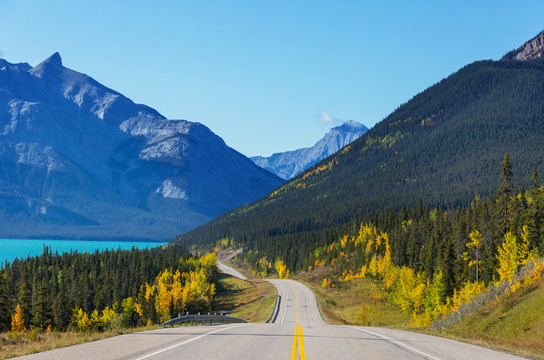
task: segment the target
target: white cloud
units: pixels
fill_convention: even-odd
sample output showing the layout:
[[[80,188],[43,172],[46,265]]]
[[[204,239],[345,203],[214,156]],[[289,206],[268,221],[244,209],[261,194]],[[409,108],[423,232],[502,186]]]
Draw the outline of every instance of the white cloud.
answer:
[[[329,113],[323,110],[321,110],[321,114],[320,121],[324,124],[328,124],[336,122],[340,122],[339,121],[337,118],[335,118]]]

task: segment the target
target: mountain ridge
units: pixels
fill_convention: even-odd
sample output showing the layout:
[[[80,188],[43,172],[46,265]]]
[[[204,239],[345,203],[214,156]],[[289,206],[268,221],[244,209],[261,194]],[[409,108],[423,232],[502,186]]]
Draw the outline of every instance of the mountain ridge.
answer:
[[[502,60],[512,60],[525,61],[536,60],[541,59],[544,52],[544,30],[534,37],[516,49],[509,52],[503,56]]]
[[[3,59],[0,63],[0,223],[3,237],[96,238],[144,238],[164,240],[181,231],[186,231],[232,208],[254,200],[270,191],[283,181],[258,167],[240,153],[228,147],[222,139],[202,124],[181,120],[169,120],[150,107],[135,103],[123,95],[105,86],[88,76],[63,66],[60,54],[56,53],[34,67],[24,64],[11,64]]]
[[[500,186],[500,166],[505,153],[509,153],[513,164],[513,183],[528,187],[533,168],[541,169],[544,164],[541,139],[544,134],[542,115],[544,111],[544,62],[539,60],[529,61],[478,61],[467,65],[418,94],[402,105],[345,149],[330,156],[284,184],[270,195],[253,203],[234,210],[174,239],[173,242],[212,244],[222,238],[232,238],[240,244],[265,254],[271,258],[278,257],[287,259],[289,268],[298,269],[297,258],[304,258],[321,239],[329,237],[335,228],[350,222],[354,217],[368,215],[380,210],[390,208],[397,210],[419,204],[449,208],[469,204],[474,197],[487,198],[494,194]]]
[[[273,173],[286,180],[293,178],[311,166],[338,151],[351,143],[367,131],[367,127],[355,121],[351,120],[338,126],[331,128],[328,133],[311,147],[294,150],[285,152],[275,153],[268,157],[257,156],[249,158],[254,162],[261,167]]]

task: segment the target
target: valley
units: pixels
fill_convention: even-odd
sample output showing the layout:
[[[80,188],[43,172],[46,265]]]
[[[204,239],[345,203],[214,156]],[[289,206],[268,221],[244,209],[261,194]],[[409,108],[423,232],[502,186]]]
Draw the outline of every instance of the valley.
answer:
[[[473,60],[478,51],[416,92],[373,122],[371,129],[351,119],[368,119],[342,113],[369,106],[368,114],[396,95],[396,87],[419,88],[393,82],[395,69],[409,65],[425,74],[433,69],[420,67],[424,55],[410,59],[412,51],[376,53],[370,45],[347,74],[342,66],[363,32],[327,61],[330,49],[319,46],[311,61],[298,68],[290,68],[312,43],[299,39],[296,48],[252,60],[251,54],[291,38],[273,28],[274,41],[256,41],[232,49],[227,34],[245,15],[222,13],[231,23],[199,45],[195,53],[185,52],[201,23],[176,23],[178,53],[166,76],[161,65],[170,58],[132,70],[129,84],[150,83],[159,73],[176,81],[163,89],[158,86],[150,104],[173,99],[182,116],[168,117],[65,65],[58,51],[36,65],[0,59],[0,237],[0,358],[45,359],[172,359],[180,357],[226,359],[351,359],[497,359],[544,358],[544,187],[539,174],[544,173],[544,30],[511,51],[503,50],[497,60]],[[69,53],[77,68],[82,63],[127,91],[111,72],[102,72],[82,54]],[[332,83],[345,78],[363,88],[376,71],[375,89],[352,92]],[[273,155],[246,157],[219,136],[252,144],[251,153]],[[271,124],[282,133],[273,152],[264,144],[273,133]],[[164,323],[190,313],[191,322],[169,328]],[[334,44],[342,39],[333,32],[353,33],[342,27],[326,27]],[[239,32],[249,37],[261,24],[257,21]],[[299,146],[285,146],[292,135],[300,140]],[[185,113],[211,125],[185,120]],[[345,22],[358,30],[366,21]],[[308,114],[288,113],[301,105]],[[431,40],[433,50],[447,42]],[[256,73],[263,60],[273,61]],[[204,22],[211,29],[219,18]],[[192,71],[209,63],[205,72]],[[417,38],[401,41],[408,47]]]

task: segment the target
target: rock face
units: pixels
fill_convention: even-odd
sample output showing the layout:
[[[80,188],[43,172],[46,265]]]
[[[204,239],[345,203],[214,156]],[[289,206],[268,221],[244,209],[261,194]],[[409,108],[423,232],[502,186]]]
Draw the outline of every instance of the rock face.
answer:
[[[256,156],[251,158],[256,164],[286,180],[291,179],[308,168],[346,146],[358,138],[368,130],[365,126],[352,120],[344,123],[340,126],[332,128],[327,134],[312,147],[274,154],[269,157]]]
[[[278,177],[256,166],[247,158],[229,147],[204,125],[183,120],[168,120],[153,109],[133,102],[119,93],[100,84],[90,77],[64,67],[60,55],[56,53],[35,67],[25,64],[12,64],[0,58],[0,237],[88,238],[125,238],[168,239],[180,232],[184,232],[230,209],[258,199],[283,182]]]
[[[501,60],[512,60],[525,61],[532,60],[541,59],[544,52],[544,31],[525,43],[517,49],[510,52],[505,55]]]

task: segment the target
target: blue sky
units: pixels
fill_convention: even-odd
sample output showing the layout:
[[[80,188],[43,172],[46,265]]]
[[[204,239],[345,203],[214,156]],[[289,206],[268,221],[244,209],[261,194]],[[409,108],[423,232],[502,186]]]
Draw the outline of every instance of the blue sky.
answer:
[[[27,62],[34,66],[56,51],[60,52],[65,66],[87,74],[135,101],[151,106],[169,118],[201,122],[224,139],[228,145],[249,156],[262,155],[313,145],[331,127],[351,118],[370,127],[415,95],[466,64],[480,59],[497,59],[544,29],[544,1],[323,1],[316,0],[240,1],[76,1],[0,0],[0,57],[12,62]]]

